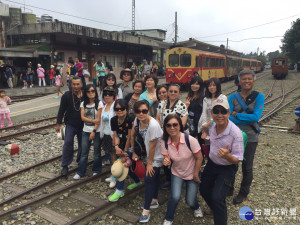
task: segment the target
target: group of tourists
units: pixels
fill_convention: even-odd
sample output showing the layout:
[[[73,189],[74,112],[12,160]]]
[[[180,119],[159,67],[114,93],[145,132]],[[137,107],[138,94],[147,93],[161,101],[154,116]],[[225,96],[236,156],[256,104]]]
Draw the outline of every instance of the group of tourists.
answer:
[[[86,171],[90,146],[94,146],[94,163],[92,169],[93,176],[99,174],[105,165],[112,164],[111,170],[112,174],[105,181],[109,183],[110,188],[116,188],[115,192],[107,199],[112,202],[118,201],[125,193],[124,181],[128,174],[132,183],[126,188],[130,190],[139,186],[143,177],[145,186],[144,202],[139,222],[148,222],[150,218],[150,210],[159,207],[158,194],[160,188],[171,189],[165,217],[163,224],[172,224],[177,206],[180,199],[184,183],[186,186],[186,202],[193,211],[195,217],[204,217],[197,196],[198,190],[210,209],[204,212],[213,214],[215,224],[227,224],[227,215],[226,196],[233,195],[234,178],[238,168],[238,163],[242,160],[242,170],[243,176],[241,186],[237,195],[233,200],[233,204],[241,204],[248,196],[253,176],[253,160],[257,145],[259,132],[258,121],[262,114],[264,106],[264,95],[253,90],[256,74],[250,70],[243,70],[238,75],[241,91],[230,95],[228,99],[222,94],[220,81],[216,78],[212,78],[205,84],[196,71],[190,81],[188,96],[184,102],[180,98],[180,85],[173,83],[166,85],[158,85],[157,76],[152,73],[146,74],[143,79],[136,79],[136,73],[129,68],[122,70],[120,74],[121,84],[117,86],[115,74],[111,73],[105,74],[103,66],[99,64],[99,76],[100,90],[99,94],[96,86],[89,84],[82,91],[83,81],[79,76],[74,76],[70,82],[71,90],[63,94],[57,118],[56,132],[61,132],[64,119],[65,129],[61,175],[66,176],[74,155],[74,138],[77,134],[78,146],[77,161],[79,167],[74,179],[80,179],[86,175]],[[145,163],[145,170],[142,176],[129,167],[141,165],[141,161]],[[160,175],[162,167],[165,175],[165,182],[160,186]],[[105,152],[105,157],[101,157],[101,147]],[[203,152],[209,145],[209,151]]]

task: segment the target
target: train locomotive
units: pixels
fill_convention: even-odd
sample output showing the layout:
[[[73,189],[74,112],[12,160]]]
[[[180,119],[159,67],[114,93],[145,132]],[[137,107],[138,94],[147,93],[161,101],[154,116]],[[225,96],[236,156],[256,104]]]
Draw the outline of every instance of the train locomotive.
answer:
[[[276,78],[285,78],[288,74],[288,58],[286,57],[276,57],[272,59],[272,67],[271,65],[272,71],[272,75]]]
[[[208,81],[210,78],[215,77],[219,78],[221,80],[228,80],[237,76],[240,70],[245,69],[251,69],[257,73],[263,71],[263,66],[261,62],[257,60],[251,59],[247,59],[239,57],[227,55],[199,50],[189,48],[185,47],[174,47],[176,48],[169,49],[166,53],[166,83],[180,83],[184,85],[190,81],[195,71],[199,74],[204,81]]]

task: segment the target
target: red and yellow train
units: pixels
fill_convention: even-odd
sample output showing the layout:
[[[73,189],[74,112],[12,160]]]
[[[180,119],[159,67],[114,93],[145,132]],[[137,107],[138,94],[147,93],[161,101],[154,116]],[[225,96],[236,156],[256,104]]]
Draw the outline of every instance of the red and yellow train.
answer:
[[[183,47],[176,47],[171,49],[166,52],[166,82],[170,83],[171,82],[184,84],[190,81],[193,75],[196,70],[203,80],[206,81],[213,77],[216,77],[222,80],[232,78],[238,74],[241,69],[250,69],[256,72],[259,72],[263,70],[263,66],[261,62],[257,60],[238,57],[209,52],[194,49]]]

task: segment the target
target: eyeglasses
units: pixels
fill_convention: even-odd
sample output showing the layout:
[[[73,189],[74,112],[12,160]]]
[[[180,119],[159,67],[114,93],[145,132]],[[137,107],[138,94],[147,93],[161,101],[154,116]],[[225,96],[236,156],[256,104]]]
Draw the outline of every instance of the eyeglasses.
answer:
[[[180,92],[176,90],[169,90],[170,93],[175,93],[175,94]]]
[[[95,93],[95,90],[88,90],[87,93]]]
[[[107,81],[116,81],[113,79],[107,79]]]
[[[148,114],[149,110],[148,109],[144,109],[142,110],[136,110],[135,113],[138,114],[143,113],[144,114]]]
[[[126,109],[123,107],[119,107],[121,108],[114,108],[114,111],[118,111],[116,112],[120,111],[124,111]]]
[[[225,109],[219,110],[214,108],[213,110],[213,114],[217,114],[221,113],[222,115],[226,115],[228,111]]]
[[[113,96],[116,95],[112,92],[105,92],[104,91],[103,96]]]
[[[166,94],[168,92],[164,91],[162,91],[157,93],[160,95],[161,94]]]
[[[174,123],[170,124],[172,123],[167,123],[166,126],[168,128],[173,128],[171,127],[176,128],[177,128],[179,124],[180,123]]]

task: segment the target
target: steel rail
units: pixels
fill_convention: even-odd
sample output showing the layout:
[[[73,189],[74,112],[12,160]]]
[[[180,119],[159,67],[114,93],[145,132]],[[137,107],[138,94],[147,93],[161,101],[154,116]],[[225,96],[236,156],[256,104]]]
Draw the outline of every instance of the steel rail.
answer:
[[[272,91],[275,84],[277,80],[274,80],[270,88],[268,94],[265,96],[265,100],[272,96]]]
[[[55,116],[53,117],[51,117],[38,120],[33,121],[20,124],[15,125],[10,127],[1,128],[0,131],[0,132],[4,130],[11,130],[22,127],[22,126],[26,126],[35,124],[50,120],[56,119],[57,117]]]
[[[10,215],[10,214],[34,205],[41,202],[53,197],[62,193],[73,189],[92,181],[103,177],[110,173],[110,170],[104,172],[88,178],[80,180],[72,184],[65,187],[63,187],[51,193],[41,196],[23,204],[19,205],[9,209],[6,211],[0,212],[0,218]]]

